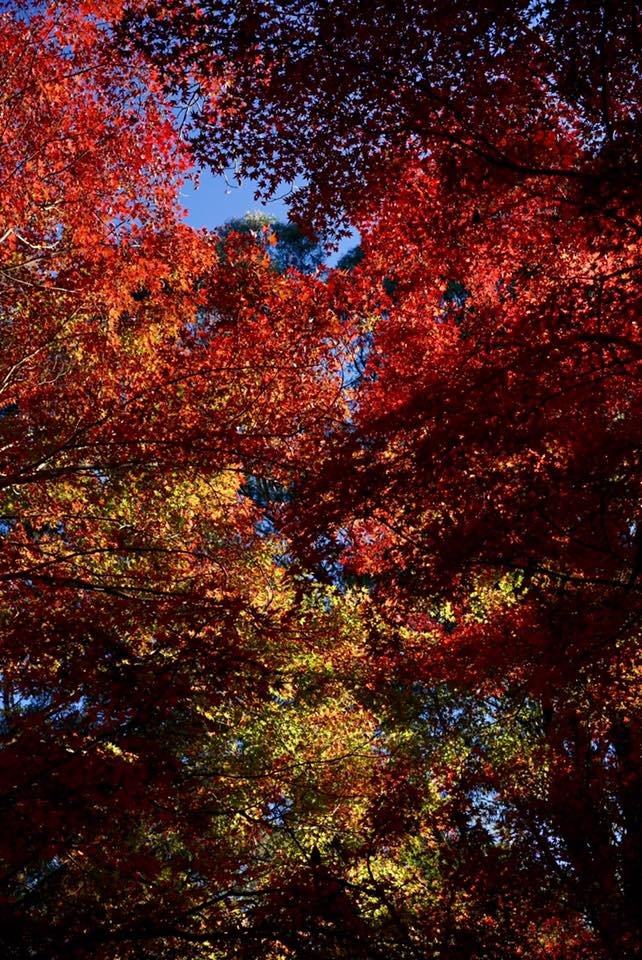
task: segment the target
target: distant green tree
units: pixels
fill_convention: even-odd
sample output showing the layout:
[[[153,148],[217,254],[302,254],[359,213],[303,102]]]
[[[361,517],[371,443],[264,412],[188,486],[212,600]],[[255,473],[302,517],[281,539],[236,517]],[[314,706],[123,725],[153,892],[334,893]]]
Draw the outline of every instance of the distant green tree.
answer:
[[[280,274],[292,267],[303,273],[312,273],[323,263],[324,253],[322,244],[317,240],[305,235],[296,224],[280,222],[275,216],[258,211],[247,212],[243,217],[229,220],[219,229],[219,235],[223,238],[232,232],[247,233],[255,236],[257,240],[265,244],[276,269]]]
[[[346,252],[337,262],[337,268],[344,270],[350,270],[357,266],[362,261],[364,254],[360,243]]]

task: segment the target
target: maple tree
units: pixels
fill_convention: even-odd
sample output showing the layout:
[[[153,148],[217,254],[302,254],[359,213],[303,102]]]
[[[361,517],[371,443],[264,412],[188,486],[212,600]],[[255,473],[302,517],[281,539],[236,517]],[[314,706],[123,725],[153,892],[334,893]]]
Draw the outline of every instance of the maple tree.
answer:
[[[2,110],[0,287],[3,345],[0,371],[2,630],[0,940],[9,957],[174,958],[534,958],[627,960],[640,955],[640,575],[639,76],[636,4],[283,2],[260,0],[52,0],[25,10],[8,2],[0,19]],[[293,209],[303,232],[254,217],[211,233],[186,226],[178,199],[193,158],[255,177],[265,194],[293,182]],[[333,270],[319,270],[313,230],[341,231],[349,221],[362,233],[361,254]]]
[[[180,935],[198,944],[203,914],[215,919],[267,873],[260,858],[275,793],[288,772],[265,775],[271,748],[258,758],[240,748],[242,730],[260,740],[259,720],[270,708],[301,631],[296,596],[281,564],[282,543],[260,527],[263,513],[241,490],[245,478],[268,469],[289,484],[296,448],[315,441],[328,417],[343,416],[334,376],[318,363],[332,330],[321,283],[313,277],[280,278],[263,248],[237,233],[225,241],[185,226],[177,200],[187,158],[151,70],[138,58],[121,55],[97,17],[107,9],[53,4],[27,18],[5,12],[1,21],[3,109],[2,158],[2,509],[2,714],[0,762],[3,823],[0,842],[2,943],[6,956],[97,956]],[[239,937],[239,910],[232,910],[219,936]]]
[[[639,447],[639,218],[640,138],[639,10],[636,4],[304,3],[181,0],[161,7],[150,3],[126,22],[139,47],[167,69],[170,88],[197,105],[191,129],[195,151],[204,161],[233,164],[269,194],[282,181],[295,184],[293,210],[310,227],[350,221],[363,233],[363,260],[349,275],[330,280],[347,332],[369,357],[356,380],[349,419],[309,465],[291,521],[303,553],[368,584],[384,624],[371,634],[370,669],[389,709],[395,686],[402,686],[397,712],[404,717],[417,685],[484,703],[482,729],[450,764],[447,788],[460,867],[434,897],[436,913],[422,936],[441,955],[479,955],[638,956],[640,950]],[[493,753],[493,730],[501,715],[512,716],[522,748]],[[415,777],[438,777],[432,762],[414,759]],[[446,833],[441,833],[441,863],[448,863]],[[488,799],[486,813],[474,814],[480,797]]]

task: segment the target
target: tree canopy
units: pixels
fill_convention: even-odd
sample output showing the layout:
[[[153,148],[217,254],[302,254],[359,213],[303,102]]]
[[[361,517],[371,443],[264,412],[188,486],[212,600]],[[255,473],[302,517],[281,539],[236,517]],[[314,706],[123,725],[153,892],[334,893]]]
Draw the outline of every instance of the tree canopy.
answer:
[[[637,3],[278,2],[274,0],[49,0],[37,5],[4,2],[0,22],[2,138],[0,192],[0,618],[0,917],[3,954],[16,960],[426,960],[634,960],[642,955],[642,878],[640,637],[642,609],[640,246],[640,13]],[[189,228],[180,205],[180,187],[198,162],[253,177],[264,195],[292,183],[292,224],[249,218],[209,231]],[[357,227],[361,248],[333,269],[323,266],[319,240]]]

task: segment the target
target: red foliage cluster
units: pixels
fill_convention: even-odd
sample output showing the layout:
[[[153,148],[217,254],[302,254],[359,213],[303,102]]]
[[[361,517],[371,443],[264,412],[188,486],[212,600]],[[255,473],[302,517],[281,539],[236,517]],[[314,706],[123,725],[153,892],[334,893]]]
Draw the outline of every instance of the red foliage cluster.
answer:
[[[630,3],[279,2],[275,0],[53,1],[24,11],[10,3],[0,22],[2,139],[0,201],[0,438],[1,725],[0,940],[8,958],[201,958],[459,960],[629,960],[640,956],[642,888],[640,634],[642,603],[640,250],[639,9]],[[292,209],[306,231],[358,226],[364,255],[352,270],[280,271],[261,237],[193,231],[183,222],[178,193],[193,157],[254,176],[265,193],[297,180]]]

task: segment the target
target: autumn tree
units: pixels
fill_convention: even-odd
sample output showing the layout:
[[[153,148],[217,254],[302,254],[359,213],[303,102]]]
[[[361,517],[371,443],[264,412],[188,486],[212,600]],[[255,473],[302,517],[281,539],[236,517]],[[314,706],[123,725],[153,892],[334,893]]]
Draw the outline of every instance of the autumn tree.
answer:
[[[400,821],[391,783],[371,782],[383,813],[376,844],[389,853],[400,833],[408,844],[427,811],[426,783],[435,783],[448,815],[434,833],[434,867],[422,847],[422,902],[402,917],[398,903],[414,904],[402,870],[404,842],[394,849],[395,874],[386,874],[387,915],[398,917],[396,948],[404,956],[535,956],[628,958],[640,955],[640,858],[639,499],[640,339],[639,335],[640,19],[637,3],[537,3],[304,3],[179,0],[127,12],[122,35],[163,68],[172,95],[192,105],[191,139],[198,157],[217,166],[233,162],[268,194],[281,182],[298,183],[293,210],[309,228],[352,223],[362,232],[364,259],[350,274],[331,278],[328,291],[348,342],[368,336],[369,363],[350,399],[350,415],[306,463],[290,520],[303,559],[368,583],[377,612],[366,653],[379,715],[416,744],[439,715],[440,689],[454,718],[469,718],[458,747],[441,765],[432,751],[407,750],[405,764],[418,793],[398,768],[399,796],[417,798],[412,816]]]
[[[313,277],[278,275],[263,247],[237,232],[225,240],[185,226],[177,198],[188,161],[153,68],[115,45],[107,22],[119,4],[56,4],[4,10],[0,25],[2,92],[0,315],[2,329],[0,433],[2,437],[0,557],[1,610],[0,839],[0,941],[6,957],[174,956],[238,950],[247,940],[248,904],[258,910],[279,875],[294,874],[291,833],[274,831],[278,813],[303,777],[300,820],[331,805],[349,823],[352,809],[344,791],[304,778],[317,761],[343,767],[374,722],[363,711],[341,714],[339,683],[328,678],[328,636],[338,657],[343,618],[329,602],[306,600],[284,561],[284,543],[262,527],[263,513],[242,490],[248,476],[269,473],[284,485],[291,483],[295,457],[326,434],[328,419],[343,419],[343,403],[325,342],[335,334],[323,284]],[[316,692],[302,698],[296,728],[290,711],[276,709],[299,676]],[[274,930],[264,921],[256,942],[275,942]],[[312,852],[313,842],[299,830],[296,849]]]
[[[5,955],[16,958],[320,958],[629,960],[640,955],[640,573],[639,102],[639,12],[635,3],[282,3],[275,0],[54,0],[40,4],[4,3],[0,20],[2,147],[0,156],[1,514],[0,936]],[[264,222],[211,233],[187,228],[177,200],[194,160],[255,178],[265,196],[290,183],[301,234]],[[362,233],[361,257],[318,274],[313,232],[341,232],[349,222]]]

